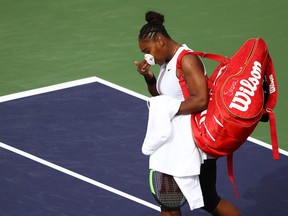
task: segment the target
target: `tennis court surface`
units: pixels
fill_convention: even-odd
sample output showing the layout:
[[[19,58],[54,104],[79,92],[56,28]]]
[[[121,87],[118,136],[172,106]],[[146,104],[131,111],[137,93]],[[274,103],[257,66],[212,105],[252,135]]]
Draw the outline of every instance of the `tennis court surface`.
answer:
[[[141,153],[141,146],[145,135],[148,115],[148,111],[146,102],[147,98],[143,96],[95,77],[89,78],[6,96],[0,97],[0,170],[1,174],[0,183],[0,215],[11,216],[59,216],[96,216],[137,215],[141,216],[154,215],[159,215],[159,208],[150,193],[148,183],[148,158]],[[219,159],[218,185],[219,193],[236,204],[245,216],[267,215],[288,216],[288,201],[286,193],[288,189],[288,163],[287,152],[281,151],[281,157],[279,161],[273,161],[271,150],[249,140],[235,155],[234,168],[237,187],[240,193],[240,199],[236,198],[231,184],[228,178],[225,158]],[[183,209],[183,215],[208,215],[200,210],[190,212],[187,204]]]

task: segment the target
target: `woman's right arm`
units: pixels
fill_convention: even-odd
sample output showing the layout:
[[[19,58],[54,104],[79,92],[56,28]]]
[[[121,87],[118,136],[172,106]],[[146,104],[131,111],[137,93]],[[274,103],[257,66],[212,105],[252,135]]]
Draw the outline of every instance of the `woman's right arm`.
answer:
[[[156,79],[154,75],[150,69],[150,66],[145,60],[141,62],[136,61],[134,62],[135,66],[136,64],[137,70],[144,78],[147,85],[148,90],[149,92],[152,96],[156,96],[159,95],[159,94],[156,87]]]

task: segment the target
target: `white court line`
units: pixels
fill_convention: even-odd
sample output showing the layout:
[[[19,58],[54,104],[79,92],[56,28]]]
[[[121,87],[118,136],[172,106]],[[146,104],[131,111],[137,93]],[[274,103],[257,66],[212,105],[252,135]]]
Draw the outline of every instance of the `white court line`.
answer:
[[[272,150],[272,146],[269,144],[256,139],[251,137],[250,138],[249,136],[247,140],[253,143],[257,144],[261,146]],[[288,152],[279,148],[279,153],[283,154],[284,155],[288,156]]]
[[[143,205],[156,210],[160,212],[160,207],[143,200],[131,195],[104,184],[87,177],[57,165],[45,160],[33,155],[13,147],[8,145],[1,142],[0,143],[0,147],[15,153],[29,159],[44,165],[61,172],[78,179],[96,186],[113,193]]]
[[[110,82],[99,78],[97,77],[93,77],[97,80],[96,81],[108,86],[112,88],[116,89],[125,93],[131,95],[140,99],[148,101],[149,97],[143,95],[135,92],[123,87]]]
[[[3,96],[0,97],[0,102],[5,102],[22,98],[32,96],[50,92],[60,90],[67,88],[74,87],[81,85],[92,83],[97,81],[96,77],[92,77],[88,78],[72,81],[54,85],[49,86],[35,89],[21,92],[7,95]]]
[[[86,78],[68,82],[63,83],[49,86],[35,89],[21,92],[7,95],[3,96],[0,97],[0,103],[18,99],[26,97],[33,96],[41,94],[50,92],[64,89],[78,86],[91,83],[98,82],[110,87],[118,90],[136,97],[144,100],[148,100],[148,97],[132,91],[128,89],[115,84],[99,78],[97,77],[88,77],[90,78]]]

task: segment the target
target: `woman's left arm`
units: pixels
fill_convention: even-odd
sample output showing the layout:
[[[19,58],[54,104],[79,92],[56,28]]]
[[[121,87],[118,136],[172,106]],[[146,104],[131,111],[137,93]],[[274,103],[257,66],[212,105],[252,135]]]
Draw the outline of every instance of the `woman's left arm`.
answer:
[[[183,57],[181,61],[182,67],[182,73],[187,85],[190,95],[190,97],[189,97],[182,102],[179,109],[177,114],[189,114],[201,111],[207,108],[209,98],[209,94],[208,89],[206,78],[204,74],[204,67],[202,62],[198,57],[198,56],[191,54],[190,54],[183,56]]]

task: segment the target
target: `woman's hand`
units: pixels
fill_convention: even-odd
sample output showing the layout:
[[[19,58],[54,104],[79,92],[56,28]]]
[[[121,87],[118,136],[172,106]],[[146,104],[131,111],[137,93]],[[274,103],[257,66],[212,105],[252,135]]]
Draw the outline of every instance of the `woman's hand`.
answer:
[[[150,65],[145,61],[147,60],[143,60],[142,62],[135,61],[134,63],[137,68],[137,71],[142,75],[143,75],[147,84],[148,89],[149,93],[153,96],[155,96],[159,95],[156,88],[156,80],[152,71],[150,71]],[[152,83],[150,82],[153,81]]]
[[[150,65],[145,61],[147,60],[143,60],[142,62],[135,61],[134,63],[137,68],[137,70],[140,74],[149,79],[153,77],[153,74],[150,70]]]

